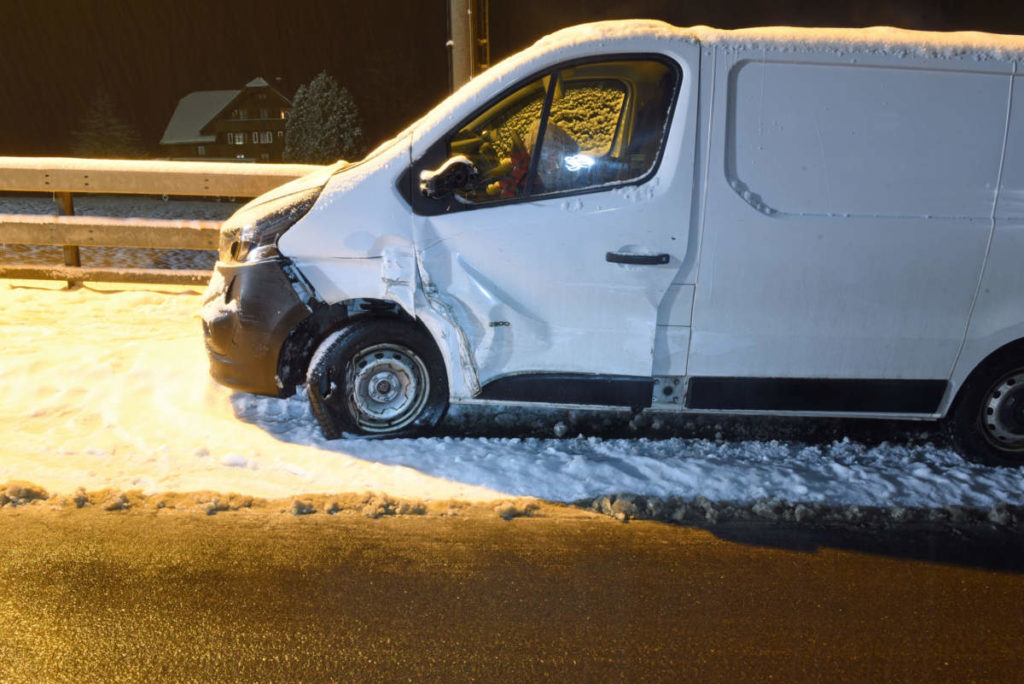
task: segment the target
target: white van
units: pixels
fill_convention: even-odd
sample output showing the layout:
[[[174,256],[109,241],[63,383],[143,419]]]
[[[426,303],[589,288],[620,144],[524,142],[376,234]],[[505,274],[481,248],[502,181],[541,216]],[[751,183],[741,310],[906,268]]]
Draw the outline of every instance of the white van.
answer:
[[[226,386],[285,397],[303,383],[326,437],[350,433],[404,435],[431,430],[452,402],[534,402],[673,411],[948,419],[966,454],[991,462],[1024,464],[1024,73],[1024,38],[973,33],[934,34],[883,28],[858,30],[676,28],[653,20],[593,23],[560,31],[488,70],[368,157],[288,184],[247,204],[223,226],[219,261],[202,310],[212,375]]]

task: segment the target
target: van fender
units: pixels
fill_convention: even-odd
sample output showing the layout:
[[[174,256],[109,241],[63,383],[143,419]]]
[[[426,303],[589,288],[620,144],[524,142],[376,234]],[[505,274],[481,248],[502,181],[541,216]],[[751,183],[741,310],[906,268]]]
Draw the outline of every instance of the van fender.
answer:
[[[380,275],[382,286],[381,299],[397,303],[407,314],[423,323],[441,351],[448,371],[449,391],[453,397],[460,398],[475,396],[480,390],[478,375],[467,336],[458,323],[453,305],[432,285],[423,286],[424,279],[420,277],[422,266],[417,254],[408,246],[390,246],[382,250]]]
[[[416,316],[416,299],[415,295],[417,287],[416,262],[416,255],[410,247],[389,246],[382,250],[381,257],[380,278],[383,286],[380,299],[395,301],[415,320]]]
[[[950,378],[950,390],[940,406],[940,414],[945,415],[952,405],[965,381],[986,359],[1007,346],[1024,341],[1024,321],[981,337],[968,338],[953,368]]]
[[[318,300],[329,306],[363,300],[393,303],[413,320],[418,320],[424,325],[443,355],[448,374],[449,388],[452,398],[460,399],[476,396],[480,390],[477,372],[467,337],[459,324],[454,306],[429,282],[425,287],[418,255],[409,245],[388,245],[377,257],[313,260],[292,259],[295,265],[316,293]]]
[[[418,308],[418,318],[425,326],[444,356],[448,373],[449,391],[453,399],[471,398],[478,395],[481,391],[478,374],[467,336],[457,321],[457,315],[451,302],[435,288],[429,286],[417,289],[417,296],[422,303]]]

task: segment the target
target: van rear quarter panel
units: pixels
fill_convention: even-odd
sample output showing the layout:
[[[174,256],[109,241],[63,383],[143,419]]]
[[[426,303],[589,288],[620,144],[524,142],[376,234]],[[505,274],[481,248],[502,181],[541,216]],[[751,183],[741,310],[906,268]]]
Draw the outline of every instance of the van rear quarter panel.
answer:
[[[1004,136],[1011,63],[955,58],[926,60],[869,53],[785,52],[719,48],[716,57],[707,193],[688,371],[691,376],[899,379],[948,379],[962,344],[989,241]]]
[[[1024,74],[1019,73],[1012,78],[1013,88],[1006,139],[1006,153],[1000,180],[1000,187],[991,248],[962,353],[951,378],[955,387],[959,386],[975,367],[993,351],[1011,342],[1024,338]],[[1021,71],[1024,66],[1018,63],[1017,70]]]

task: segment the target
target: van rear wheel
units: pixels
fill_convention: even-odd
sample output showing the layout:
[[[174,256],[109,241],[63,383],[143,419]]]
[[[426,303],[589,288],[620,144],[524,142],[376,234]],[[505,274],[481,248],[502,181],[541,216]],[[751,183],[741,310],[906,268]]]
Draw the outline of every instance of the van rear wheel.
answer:
[[[1024,354],[1019,348],[993,358],[977,369],[965,384],[949,422],[953,437],[963,454],[973,460],[994,465],[1024,466]]]
[[[346,432],[365,435],[408,436],[430,431],[443,417],[448,407],[448,388],[443,360],[432,340],[422,331],[403,321],[395,319],[369,319],[353,323],[328,337],[314,353],[307,375],[307,392],[313,412],[326,439],[338,439]]]

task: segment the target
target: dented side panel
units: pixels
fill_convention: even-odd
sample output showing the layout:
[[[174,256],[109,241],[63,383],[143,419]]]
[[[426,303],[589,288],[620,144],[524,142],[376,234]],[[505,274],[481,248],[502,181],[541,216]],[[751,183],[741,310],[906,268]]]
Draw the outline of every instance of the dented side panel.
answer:
[[[424,290],[441,304],[466,340],[481,385],[506,375],[526,373],[571,373],[650,377],[655,361],[655,332],[659,310],[672,282],[692,279],[695,220],[692,208],[699,54],[697,46],[677,45],[667,56],[680,65],[682,80],[661,163],[654,177],[643,183],[583,194],[485,206],[433,216],[414,217]],[[667,255],[665,264],[615,263],[608,259],[609,252],[630,255]],[[673,343],[687,336],[673,335]],[[673,351],[685,357],[685,348]]]

